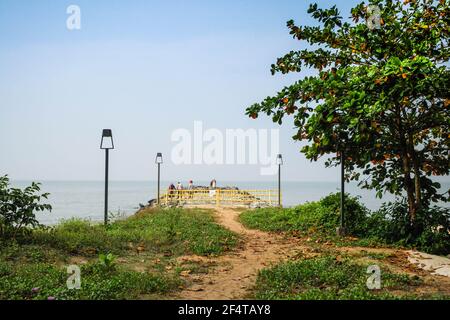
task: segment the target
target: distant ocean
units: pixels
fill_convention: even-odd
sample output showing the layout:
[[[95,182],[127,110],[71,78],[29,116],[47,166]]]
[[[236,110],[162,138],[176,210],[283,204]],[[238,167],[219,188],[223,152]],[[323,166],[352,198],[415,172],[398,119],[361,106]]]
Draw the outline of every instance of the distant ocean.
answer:
[[[54,207],[51,213],[39,213],[38,218],[41,223],[48,224],[55,224],[64,219],[76,218],[87,219],[93,221],[102,221],[103,217],[104,191],[104,182],[60,181],[42,181],[41,191],[51,193],[48,202]],[[143,182],[122,182],[112,181],[109,185],[109,210],[112,214],[131,215],[137,211],[140,203],[145,204],[151,199],[156,198],[157,186],[155,181]],[[292,206],[310,201],[316,201],[330,193],[339,191],[341,185],[337,182],[282,182],[283,206]],[[370,210],[377,210],[383,202],[391,201],[395,198],[387,193],[381,200],[375,197],[375,192],[358,188],[355,183],[346,184],[346,191],[354,196],[360,196],[362,201]],[[218,181],[218,186],[236,186],[241,189],[277,189],[277,182],[224,182]],[[31,181],[14,181],[11,185],[22,188],[29,185]],[[161,185],[161,192],[166,190],[170,182],[164,180]],[[450,183],[442,183],[442,190],[448,190]],[[208,181],[199,181],[196,185],[209,185]]]

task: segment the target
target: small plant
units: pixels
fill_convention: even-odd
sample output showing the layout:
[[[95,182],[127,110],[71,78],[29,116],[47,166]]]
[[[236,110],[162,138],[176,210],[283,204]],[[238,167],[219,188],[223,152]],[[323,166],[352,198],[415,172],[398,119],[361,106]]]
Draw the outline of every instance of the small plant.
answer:
[[[41,226],[36,218],[36,212],[41,211],[51,211],[52,207],[48,204],[41,204],[41,199],[47,199],[49,195],[48,193],[39,194],[40,190],[40,184],[34,182],[23,190],[18,188],[10,188],[10,182],[8,176],[0,177],[0,238],[9,238],[16,239],[17,236],[27,234],[30,232],[30,228],[35,228]]]
[[[127,216],[127,213],[119,208],[117,211],[117,212],[110,211],[108,215],[109,218],[108,219],[109,222],[113,222],[123,220],[125,220]],[[109,226],[109,225],[110,224],[106,225]]]
[[[109,254],[100,254],[99,257],[99,263],[104,267],[108,269],[113,269],[115,268],[115,264],[116,256],[115,256],[111,253],[107,253]]]
[[[169,242],[170,243],[174,242],[177,236],[177,227],[179,223],[180,219],[180,211],[176,209],[167,213],[168,215],[167,234],[167,238]]]

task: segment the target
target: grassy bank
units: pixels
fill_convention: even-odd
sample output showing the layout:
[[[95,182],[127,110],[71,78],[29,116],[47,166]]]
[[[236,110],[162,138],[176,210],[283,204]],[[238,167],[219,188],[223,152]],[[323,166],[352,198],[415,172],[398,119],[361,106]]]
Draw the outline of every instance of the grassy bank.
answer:
[[[39,230],[34,232],[32,240],[35,244],[48,245],[68,253],[89,256],[104,252],[111,252],[117,254],[126,251],[139,250],[156,253],[164,252],[171,255],[190,254],[206,255],[219,254],[236,243],[236,236],[215,223],[210,211],[198,209],[187,210],[177,209],[155,210],[144,211],[125,220],[114,222],[106,228],[102,225],[93,225],[86,221],[70,220],[63,223],[55,228],[43,231]]]
[[[336,236],[336,228],[339,224],[339,197],[335,194],[316,202],[311,202],[292,208],[268,208],[245,211],[240,216],[241,222],[248,228],[283,234],[287,237],[301,238],[306,254],[283,263],[259,271],[253,298],[262,299],[428,299],[450,299],[450,282],[446,279],[437,279],[411,267],[406,258],[397,248],[405,247],[446,254],[449,252],[450,242],[446,233],[445,214],[433,220],[433,215],[424,231],[415,238],[410,237],[405,231],[396,231],[400,218],[394,214],[394,218],[388,218],[386,213],[387,209],[383,208],[378,212],[371,212],[355,198],[348,197],[345,206],[348,221],[347,228],[349,235],[343,238]],[[369,265],[379,266],[381,273],[381,289],[373,290],[368,288],[366,282],[370,275],[367,270]],[[400,241],[393,237],[394,232]],[[444,226],[440,230],[436,225]]]
[[[197,209],[188,210],[174,209],[165,210],[147,210],[125,220],[113,222],[107,228],[84,221],[70,220],[52,228],[35,230],[28,236],[17,241],[3,241],[0,247],[0,299],[120,299],[159,298],[186,285],[181,275],[185,272],[193,273],[207,271],[204,266],[180,262],[176,259],[185,254],[208,255],[219,255],[235,245],[238,240],[236,235],[216,224],[210,211]],[[73,264],[78,265],[81,270],[81,290],[68,290],[66,284],[68,277],[66,267]]]
[[[345,257],[338,255],[323,255],[313,258],[283,263],[270,268],[261,270],[258,276],[255,293],[257,299],[319,300],[361,300],[384,299],[450,299],[450,297],[437,291],[423,289],[423,280],[419,277],[401,273],[394,273],[389,271],[388,267],[383,264],[383,258],[371,257],[371,263],[359,261],[353,257]],[[369,265],[379,265],[381,273],[379,289],[369,289],[366,284],[370,275],[367,271]],[[417,294],[416,289],[421,293]]]
[[[384,205],[379,211],[371,212],[357,198],[347,195],[345,205],[345,226],[349,237],[341,238],[336,236],[336,230],[340,222],[340,214],[339,209],[340,203],[339,194],[332,194],[318,201],[306,203],[292,208],[269,208],[246,211],[240,217],[241,222],[248,228],[274,232],[284,232],[307,237],[320,241],[332,241],[339,245],[386,246],[413,248],[433,254],[446,255],[450,254],[450,209],[444,208],[432,207],[421,213],[416,229],[409,225],[409,220],[405,205],[400,203]]]

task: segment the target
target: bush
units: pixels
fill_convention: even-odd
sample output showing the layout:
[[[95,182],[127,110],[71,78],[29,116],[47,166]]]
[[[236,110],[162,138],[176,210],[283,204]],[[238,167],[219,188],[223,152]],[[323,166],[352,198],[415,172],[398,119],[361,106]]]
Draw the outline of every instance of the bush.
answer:
[[[365,235],[367,226],[368,218],[370,211],[360,202],[358,197],[353,197],[346,193],[344,201],[345,226],[348,233],[355,236],[361,236]],[[333,193],[320,200],[320,204],[329,210],[325,210],[321,218],[321,222],[331,231],[335,231],[340,222],[340,193]]]
[[[41,199],[47,199],[49,195],[48,193],[39,194],[40,188],[40,184],[34,182],[29,186],[22,190],[17,188],[9,188],[9,176],[4,176],[0,178],[0,238],[6,239],[11,238],[15,239],[15,238],[29,233],[31,228],[41,226],[37,220],[35,214],[38,211],[43,211],[47,210],[51,211],[52,207],[48,204],[40,204]]]
[[[383,205],[381,209],[374,213],[370,218],[367,229],[368,235],[379,238],[389,243],[397,243],[407,246],[413,246],[419,249],[430,253],[439,254],[450,254],[450,209],[437,207],[425,208],[417,212],[417,217],[415,226],[411,226],[406,203],[402,202],[399,203],[390,203]]]
[[[299,231],[303,232],[318,231],[324,234],[335,234],[340,222],[340,194],[336,193],[326,197],[317,202],[311,202],[292,208],[267,208],[244,212],[241,216],[242,223],[251,228],[256,228],[267,231]],[[347,223],[346,226],[349,233],[356,236],[360,236],[364,234],[369,212],[369,210],[361,204],[357,198],[346,195],[344,205]]]

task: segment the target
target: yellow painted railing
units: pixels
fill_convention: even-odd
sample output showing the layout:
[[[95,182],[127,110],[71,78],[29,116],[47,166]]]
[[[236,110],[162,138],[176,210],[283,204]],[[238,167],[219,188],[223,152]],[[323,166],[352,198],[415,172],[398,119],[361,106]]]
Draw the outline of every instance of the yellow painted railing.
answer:
[[[196,189],[194,190],[170,190],[161,196],[160,201],[160,205],[199,205],[212,204],[218,206],[236,206],[240,205],[247,206],[253,204],[262,204],[270,206],[278,206],[278,190],[243,190],[221,189]]]

